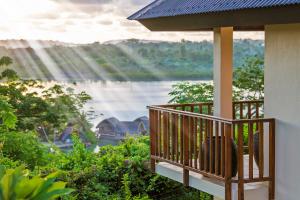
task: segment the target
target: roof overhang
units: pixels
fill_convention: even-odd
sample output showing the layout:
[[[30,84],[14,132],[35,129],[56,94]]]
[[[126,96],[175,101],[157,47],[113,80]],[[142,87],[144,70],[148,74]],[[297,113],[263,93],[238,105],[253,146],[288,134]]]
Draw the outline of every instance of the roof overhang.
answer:
[[[278,7],[263,8],[251,9],[247,9],[228,11],[209,13],[182,15],[165,17],[161,17],[146,19],[139,19],[138,21],[151,31],[210,31],[218,27],[234,27],[234,31],[263,31],[265,26],[266,25],[277,24],[281,24],[300,23],[300,6],[299,4],[293,5]]]

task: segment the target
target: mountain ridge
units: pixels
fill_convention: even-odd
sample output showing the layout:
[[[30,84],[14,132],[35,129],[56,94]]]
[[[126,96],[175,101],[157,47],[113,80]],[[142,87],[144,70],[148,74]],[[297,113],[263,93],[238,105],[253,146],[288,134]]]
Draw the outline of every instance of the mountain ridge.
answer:
[[[10,56],[14,60],[13,67],[23,78],[28,79],[32,78],[46,80],[61,80],[65,81],[96,80],[129,81],[175,80],[206,80],[212,78],[213,53],[213,45],[211,41],[203,41],[199,42],[182,40],[181,42],[153,41],[149,40],[128,39],[104,43],[95,42],[90,44],[75,44],[63,43],[51,41],[23,41],[20,46],[13,46],[16,48],[7,48],[0,43],[0,56]],[[234,40],[234,67],[242,66],[244,60],[250,57],[256,56],[263,59],[264,55],[264,42],[260,40]]]

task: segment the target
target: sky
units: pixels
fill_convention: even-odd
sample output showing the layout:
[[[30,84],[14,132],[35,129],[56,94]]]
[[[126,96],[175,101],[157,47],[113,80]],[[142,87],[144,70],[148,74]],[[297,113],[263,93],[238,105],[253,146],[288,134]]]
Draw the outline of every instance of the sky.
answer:
[[[147,29],[137,22],[125,19],[136,11],[150,3],[153,0],[0,0],[1,5],[0,10],[0,40],[5,39],[52,40],[75,43],[89,43],[97,41],[100,42],[133,38],[140,39],[154,40],[177,41],[183,39],[195,41],[208,40],[212,40],[212,32],[151,32]],[[233,36],[237,39],[251,38],[252,39],[263,39],[263,33],[259,32],[238,32]]]

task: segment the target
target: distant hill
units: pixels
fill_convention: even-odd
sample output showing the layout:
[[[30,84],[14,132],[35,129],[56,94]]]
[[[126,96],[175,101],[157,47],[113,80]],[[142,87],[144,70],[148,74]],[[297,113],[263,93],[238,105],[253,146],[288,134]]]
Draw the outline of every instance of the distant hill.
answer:
[[[106,80],[127,81],[131,80],[140,81],[163,80],[191,80],[212,79],[213,49],[212,43],[208,41],[196,42],[185,41],[179,42],[166,42],[130,39],[132,40],[125,40],[111,41],[104,43],[97,43],[82,45],[71,44],[52,41],[19,41],[15,40],[5,41],[0,41],[0,56],[6,55],[12,57],[14,61],[13,68],[18,71],[23,78],[36,78],[44,80],[62,80],[66,81],[97,80]],[[264,49],[264,45],[263,41],[257,40],[235,40],[234,45],[234,67],[241,66],[246,58],[256,56],[263,58]]]

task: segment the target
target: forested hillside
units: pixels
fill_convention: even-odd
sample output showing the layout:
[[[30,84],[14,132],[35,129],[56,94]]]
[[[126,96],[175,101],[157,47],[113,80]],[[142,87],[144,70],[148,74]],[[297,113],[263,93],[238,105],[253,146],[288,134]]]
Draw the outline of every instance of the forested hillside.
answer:
[[[213,52],[212,43],[207,41],[197,42],[184,41],[176,42],[142,41],[133,39],[120,41],[104,43],[96,43],[84,45],[67,45],[54,43],[45,47],[43,43],[34,43],[31,47],[11,48],[8,45],[0,47],[0,55],[10,56],[14,61],[13,68],[24,78],[36,78],[44,80],[54,80],[77,81],[90,79],[91,80],[117,80],[121,81],[132,80],[141,80],[145,81],[156,80],[177,80],[200,79],[211,79],[212,75]],[[254,56],[263,57],[264,48],[263,41],[251,40],[236,40],[234,44],[234,67],[241,66],[245,58]]]

